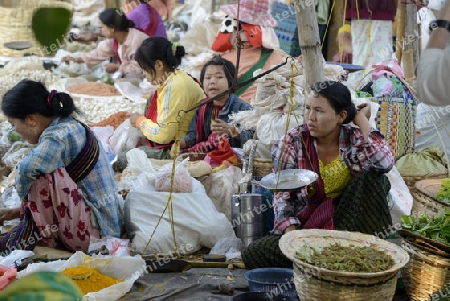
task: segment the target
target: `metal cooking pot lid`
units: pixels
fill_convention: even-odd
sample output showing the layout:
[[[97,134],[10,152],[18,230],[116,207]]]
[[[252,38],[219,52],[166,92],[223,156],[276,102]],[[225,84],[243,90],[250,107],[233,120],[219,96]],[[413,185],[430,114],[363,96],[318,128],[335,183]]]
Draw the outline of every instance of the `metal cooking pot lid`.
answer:
[[[277,173],[272,173],[267,175],[261,179],[260,184],[264,188],[272,190],[284,190],[295,189],[303,187],[308,185],[312,183],[318,179],[318,175],[314,172],[309,170],[303,169],[289,169],[287,170],[282,170]]]
[[[8,42],[3,44],[4,46],[4,47],[15,50],[22,50],[27,49],[32,47],[32,44],[26,41],[15,41],[13,42]]]

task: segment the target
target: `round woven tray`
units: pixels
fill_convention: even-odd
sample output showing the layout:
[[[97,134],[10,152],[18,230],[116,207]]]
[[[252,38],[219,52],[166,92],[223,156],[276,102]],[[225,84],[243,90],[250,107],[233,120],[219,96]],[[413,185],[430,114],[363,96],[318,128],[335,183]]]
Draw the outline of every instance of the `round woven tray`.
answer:
[[[270,159],[254,158],[253,163],[253,176],[258,177],[263,177],[271,173],[272,173],[272,167],[273,169],[272,160]]]
[[[301,300],[315,301],[332,300],[392,300],[395,293],[395,287],[399,270],[404,267],[409,260],[408,253],[396,245],[371,235],[363,234],[356,232],[311,229],[313,230],[303,230],[291,231],[281,237],[279,244],[280,248],[283,253],[294,262],[295,272],[294,277],[297,291]],[[343,246],[369,246],[385,252],[391,255],[395,263],[391,268],[383,272],[371,273],[361,273],[339,272],[317,267],[300,260],[296,255],[297,251],[307,247],[324,247],[335,243],[339,243]]]
[[[415,190],[416,190],[415,185],[416,182],[428,179],[442,179],[448,177],[448,171],[443,171],[445,172],[429,173],[422,173],[418,174],[408,173],[400,173],[402,177],[409,189],[412,194]]]
[[[430,217],[436,217],[440,212],[446,208],[450,209],[450,204],[440,201],[435,198],[441,187],[441,179],[429,179],[425,180],[419,181],[414,184],[415,189],[412,194],[414,200],[411,215],[415,217],[419,217],[423,215]]]
[[[442,257],[419,248],[403,240],[402,244],[402,248],[407,251],[410,256],[410,261],[402,270],[406,291],[411,301],[426,301],[430,300],[430,296],[450,282],[450,259]]]

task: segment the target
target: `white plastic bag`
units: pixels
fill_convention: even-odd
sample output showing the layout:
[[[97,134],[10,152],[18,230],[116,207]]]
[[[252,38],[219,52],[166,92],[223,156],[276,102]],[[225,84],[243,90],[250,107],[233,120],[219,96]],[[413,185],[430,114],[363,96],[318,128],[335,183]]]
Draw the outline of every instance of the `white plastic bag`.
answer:
[[[119,183],[117,183],[119,190],[143,187],[146,187],[149,191],[154,190],[156,171],[144,151],[137,148],[129,150],[126,154],[128,165],[122,173],[122,177]]]
[[[110,152],[110,148],[109,141],[112,136],[114,133],[114,127],[109,125],[108,126],[98,127],[91,127],[91,129],[101,143],[106,152]]]
[[[216,244],[211,250],[209,254],[214,254],[225,255],[228,262],[231,259],[237,258],[241,258],[241,254],[240,250],[242,246],[242,240],[236,237],[227,237],[219,240]]]
[[[390,195],[392,197],[393,203],[389,205],[393,224],[395,227],[399,227],[401,224],[401,215],[410,215],[411,213],[413,202],[413,198],[410,192],[408,187],[401,176],[396,167],[394,166],[390,172],[386,174],[391,184]]]
[[[173,182],[172,191],[178,193],[192,193],[192,178],[189,172],[183,165],[187,161],[186,159],[175,167],[175,172]],[[155,181],[155,190],[159,192],[170,192],[171,185],[172,179],[172,173],[173,165],[174,164],[170,163],[163,166],[158,170]]]
[[[145,103],[148,101],[143,97],[144,95],[142,89],[130,82],[126,81],[117,81],[114,83],[114,87],[125,97],[137,103]]]
[[[212,248],[223,237],[235,237],[232,226],[224,214],[218,212],[213,203],[206,193],[201,183],[193,178],[193,193],[173,193],[171,201],[173,211],[176,242],[180,253],[186,255],[197,251],[202,247]],[[136,253],[154,254],[173,254],[175,249],[169,216],[166,210],[147,248],[148,243],[157,223],[166,207],[169,196],[168,192],[149,192],[145,186],[129,191],[125,204],[125,225],[128,235],[132,240],[131,247]]]
[[[143,137],[142,132],[138,129],[132,126],[129,119],[126,119],[115,131],[109,142],[110,146],[110,150],[111,150],[113,154],[117,155],[121,153],[132,149],[136,147],[138,143],[140,138]]]
[[[143,275],[146,270],[146,263],[139,255],[132,257],[116,257],[112,260],[111,258],[93,258],[79,251],[66,260],[61,260],[45,263],[32,263],[24,270],[17,274],[18,279],[22,278],[32,273],[40,271],[47,271],[60,272],[64,269],[84,265],[97,270],[104,275],[120,279],[125,281],[101,290],[99,292],[89,293],[84,296],[83,301],[113,301],[118,300],[128,292],[139,277]]]
[[[242,170],[235,166],[231,166],[226,169],[212,174],[201,182],[204,186],[207,194],[214,204],[216,209],[220,212],[226,215],[229,221],[231,221],[231,205],[232,195],[239,192],[239,182],[242,178]]]
[[[129,245],[129,239],[121,239],[113,237],[103,237],[99,239],[91,237],[89,246],[88,251],[89,252],[101,249],[104,245],[108,250],[110,255],[104,256],[100,256],[98,255],[94,257],[109,257],[107,256],[119,257],[130,256]]]
[[[13,250],[8,256],[4,257],[0,256],[0,265],[10,268],[16,267],[20,265],[24,259],[28,258],[35,255],[32,251],[17,250]]]

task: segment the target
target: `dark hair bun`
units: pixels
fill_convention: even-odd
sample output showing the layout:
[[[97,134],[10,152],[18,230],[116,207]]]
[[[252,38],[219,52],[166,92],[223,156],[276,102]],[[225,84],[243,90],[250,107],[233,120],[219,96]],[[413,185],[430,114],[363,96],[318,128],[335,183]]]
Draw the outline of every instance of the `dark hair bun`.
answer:
[[[356,107],[354,103],[350,103],[352,104],[347,108],[346,107],[347,116],[343,123],[346,124],[352,122],[355,117],[357,113],[357,111]]]
[[[180,58],[184,57],[186,53],[185,54],[185,50],[184,46],[178,45],[176,47],[174,56]]]

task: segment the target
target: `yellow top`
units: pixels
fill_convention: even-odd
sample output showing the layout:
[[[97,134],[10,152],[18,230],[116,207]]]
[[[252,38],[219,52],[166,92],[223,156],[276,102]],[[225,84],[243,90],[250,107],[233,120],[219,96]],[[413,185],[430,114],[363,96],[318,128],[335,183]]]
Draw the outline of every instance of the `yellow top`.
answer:
[[[350,182],[352,178],[350,170],[340,159],[338,156],[337,158],[330,163],[325,166],[319,159],[319,167],[321,176],[324,182],[324,187],[326,196],[332,198],[340,196],[344,190]]]
[[[181,112],[191,108],[200,103],[205,97],[203,90],[198,83],[193,80],[187,73],[181,70],[177,70],[169,75],[165,82],[157,88],[157,104],[158,109],[157,116],[157,123],[152,122],[152,120],[141,117],[137,119],[136,126],[140,128],[146,138],[159,144],[168,144],[175,140],[176,137],[182,137],[186,134],[189,125],[196,110],[193,110],[187,113]],[[180,111],[181,122],[178,124],[178,114]]]

